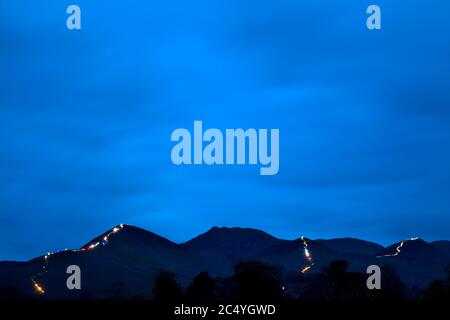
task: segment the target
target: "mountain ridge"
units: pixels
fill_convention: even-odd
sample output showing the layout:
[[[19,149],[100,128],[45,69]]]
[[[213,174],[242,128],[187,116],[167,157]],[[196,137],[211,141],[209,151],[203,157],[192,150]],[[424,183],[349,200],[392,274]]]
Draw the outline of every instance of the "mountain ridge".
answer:
[[[139,295],[146,295],[156,273],[160,270],[173,272],[182,286],[186,287],[199,272],[206,271],[217,277],[225,277],[231,275],[235,264],[240,260],[257,260],[274,265],[278,265],[287,271],[300,272],[306,269],[307,274],[314,274],[319,272],[333,260],[347,260],[350,271],[364,273],[368,265],[377,264],[391,264],[397,269],[400,277],[409,286],[424,287],[429,281],[441,277],[444,273],[446,265],[450,263],[450,241],[443,240],[430,243],[420,239],[410,239],[384,247],[373,242],[352,238],[321,239],[313,240],[302,237],[296,240],[283,240],[257,229],[247,228],[213,227],[207,231],[185,242],[179,244],[150,231],[133,226],[121,224],[114,227],[89,241],[79,249],[59,251],[34,258],[26,262],[0,261],[0,282],[19,287],[30,294],[34,294],[30,281],[47,289],[45,294],[50,298],[77,298],[80,293],[68,292],[65,286],[66,272],[67,265],[78,264],[83,271],[84,287],[87,292],[96,292],[102,289],[112,287],[118,282],[124,283]]]

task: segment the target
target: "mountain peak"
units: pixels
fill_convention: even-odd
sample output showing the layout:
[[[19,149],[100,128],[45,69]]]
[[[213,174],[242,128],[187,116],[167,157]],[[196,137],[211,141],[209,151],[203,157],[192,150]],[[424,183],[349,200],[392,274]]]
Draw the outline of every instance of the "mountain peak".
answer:
[[[208,230],[205,234],[210,232],[213,233],[217,232],[228,233],[241,233],[256,234],[268,236],[274,238],[274,237],[265,232],[261,230],[252,228],[236,227],[224,227],[214,226]]]
[[[185,248],[203,251],[219,251],[228,254],[234,254],[239,253],[243,256],[246,256],[257,251],[265,249],[272,246],[277,245],[284,241],[274,237],[263,231],[257,229],[236,227],[220,227],[214,226],[206,232],[182,244],[181,245]]]
[[[344,238],[326,239],[319,239],[314,241],[328,248],[336,251],[357,254],[375,255],[384,250],[384,247],[376,243],[359,239],[346,237]]]
[[[416,238],[407,239],[391,245],[386,248],[380,256],[383,257],[397,256],[408,257],[412,255],[417,256],[435,256],[438,250],[434,246],[427,242],[422,239],[415,237]]]
[[[88,250],[96,247],[101,244],[103,245],[111,241],[111,242],[115,243],[119,242],[126,243],[139,243],[156,244],[168,246],[176,246],[176,244],[171,241],[156,234],[147,230],[135,226],[124,224],[119,224],[95,238],[90,241],[80,249]]]

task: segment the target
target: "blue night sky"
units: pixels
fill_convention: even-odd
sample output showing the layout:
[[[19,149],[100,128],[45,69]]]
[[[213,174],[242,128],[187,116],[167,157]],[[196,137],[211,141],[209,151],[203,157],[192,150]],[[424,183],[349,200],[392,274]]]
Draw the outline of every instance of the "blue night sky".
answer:
[[[28,259],[48,251],[78,247],[119,222],[143,227],[175,241],[184,241],[216,225],[260,228],[280,238],[291,239],[304,235],[310,238],[357,237],[386,244],[417,235],[427,240],[450,239],[450,1],[385,1],[230,0],[226,1],[109,1],[97,0],[47,1],[1,0],[0,9],[0,259]],[[259,176],[259,166],[174,166],[170,159],[172,130],[182,127],[192,129],[194,120],[202,120],[205,128],[280,128],[280,170],[277,176]],[[365,24],[367,5],[376,3],[382,7],[382,31],[369,31]],[[78,4],[82,11],[82,31],[68,31],[65,26],[67,5]]]

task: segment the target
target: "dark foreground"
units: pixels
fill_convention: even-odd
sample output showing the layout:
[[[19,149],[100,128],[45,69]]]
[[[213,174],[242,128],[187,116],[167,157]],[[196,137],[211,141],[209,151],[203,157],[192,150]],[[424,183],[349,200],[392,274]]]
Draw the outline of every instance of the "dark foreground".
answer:
[[[381,319],[430,317],[434,315],[446,315],[448,311],[448,303],[440,302],[410,301],[394,302],[286,302],[271,304],[242,304],[234,302],[226,303],[222,302],[218,303],[196,304],[185,303],[181,304],[166,304],[147,301],[16,301],[14,302],[0,302],[0,306],[3,312],[11,312],[16,316],[29,316],[31,312],[34,316],[43,315],[47,318],[65,319],[67,317],[80,319],[94,315],[103,319],[110,318],[135,319],[155,319],[159,320],[168,319],[268,319],[313,319],[332,318],[357,319],[376,318]],[[190,310],[195,310],[199,308],[208,308],[207,314],[177,314],[176,310],[182,306]],[[260,307],[260,313],[253,313],[254,306],[271,305],[270,314],[263,314]],[[237,306],[246,307],[252,312],[237,312]]]

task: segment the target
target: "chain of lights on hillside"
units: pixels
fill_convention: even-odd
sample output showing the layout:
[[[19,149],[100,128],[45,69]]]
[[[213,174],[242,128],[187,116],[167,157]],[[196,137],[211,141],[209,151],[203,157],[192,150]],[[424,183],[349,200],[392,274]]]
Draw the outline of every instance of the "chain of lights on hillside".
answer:
[[[301,273],[305,273],[309,271],[312,267],[314,265],[313,258],[309,249],[308,248],[309,246],[307,241],[305,237],[303,237],[302,235],[301,240],[303,244],[303,251],[305,259],[308,261],[308,265],[304,266],[301,270]]]
[[[33,284],[35,291],[39,294],[45,294],[45,290],[41,284],[37,281],[37,277],[44,275],[48,272],[48,266],[50,257],[58,253],[69,251],[72,252],[82,252],[89,251],[94,249],[100,245],[105,246],[108,242],[111,235],[116,233],[123,229],[124,224],[120,224],[112,229],[112,230],[103,236],[102,240],[89,244],[79,249],[71,250],[66,249],[63,251],[48,253],[44,256],[44,263],[40,272],[30,277]],[[310,250],[309,249],[309,245],[305,237],[302,236],[301,239],[303,246],[303,254],[305,258],[308,262],[308,265],[304,266],[301,270],[303,274],[309,271],[314,265],[313,258]],[[406,242],[418,240],[418,236],[413,238],[401,241],[398,247],[396,247],[396,253],[377,256],[378,258],[385,257],[393,257],[398,256],[401,252],[402,247],[404,246]]]
[[[414,241],[419,239],[419,237],[415,237],[413,238],[409,238],[411,239],[404,240],[400,242],[399,246],[396,247],[396,252],[392,254],[389,254],[377,256],[378,258],[385,257],[393,257],[397,256],[401,253],[401,249],[405,244],[406,243],[410,241]]]
[[[48,269],[49,261],[50,257],[56,254],[69,251],[74,253],[79,252],[84,252],[89,251],[94,249],[100,245],[104,246],[108,243],[110,236],[118,232],[124,228],[125,224],[120,224],[115,227],[109,232],[105,234],[101,240],[93,243],[89,243],[85,246],[79,249],[70,250],[66,249],[62,251],[54,252],[50,252],[46,254],[43,258],[44,262],[41,271],[31,276],[31,280],[34,288],[37,293],[41,295],[45,294],[45,289],[37,280],[38,277],[43,275],[47,273]]]
[[[313,258],[311,254],[311,252],[308,247],[309,247],[308,243],[305,237],[301,237],[301,240],[303,244],[303,251],[305,259],[307,260],[309,264],[305,266],[301,269],[301,273],[305,273],[309,271],[314,265]],[[378,258],[385,257],[393,257],[398,256],[401,252],[402,247],[408,242],[410,241],[414,241],[419,239],[419,237],[414,237],[409,239],[401,241],[399,245],[399,246],[396,247],[396,252],[392,254],[388,254],[377,256]]]
[[[313,258],[309,249],[309,246],[307,241],[305,237],[301,236],[301,240],[303,244],[303,253],[305,258],[308,262],[308,265],[304,266],[301,270],[301,273],[305,273],[309,271],[314,265]],[[401,241],[400,243],[396,248],[396,252],[392,254],[388,254],[377,256],[378,258],[385,257],[393,257],[398,256],[401,252],[402,248],[406,243],[410,241],[414,241],[419,239],[419,237],[414,237],[409,239]]]

